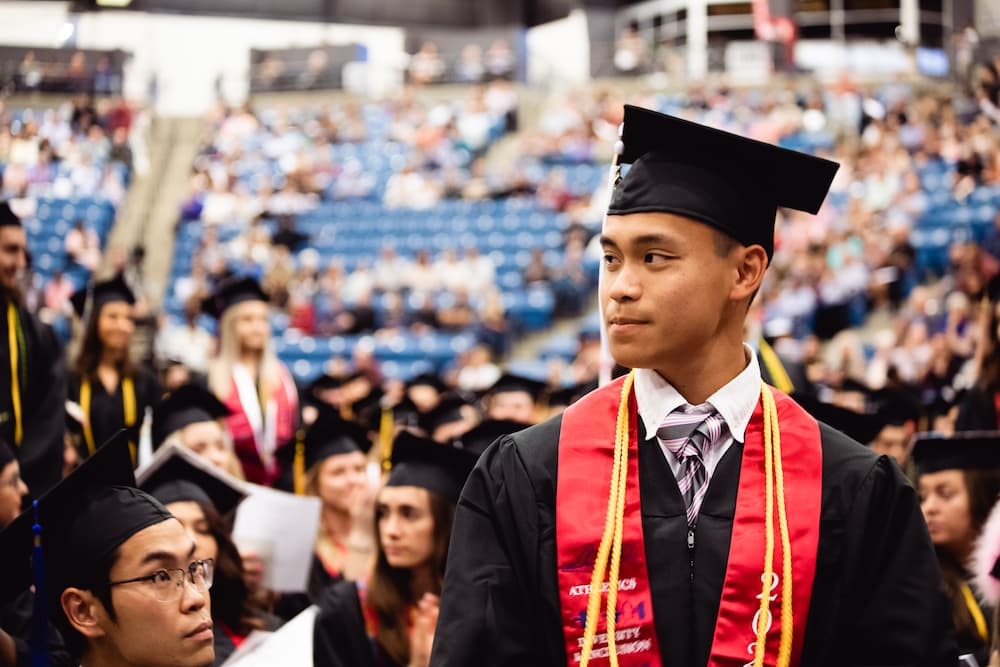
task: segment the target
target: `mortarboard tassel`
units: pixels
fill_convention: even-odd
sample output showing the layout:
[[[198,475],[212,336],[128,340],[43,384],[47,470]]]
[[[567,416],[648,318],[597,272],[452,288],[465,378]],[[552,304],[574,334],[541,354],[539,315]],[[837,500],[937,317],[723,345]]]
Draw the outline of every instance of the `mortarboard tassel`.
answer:
[[[33,502],[34,516],[34,523],[32,527],[34,538],[34,545],[32,555],[32,567],[34,583],[34,590],[32,614],[32,627],[30,645],[30,667],[49,667],[49,623],[47,611],[47,589],[42,542],[42,527],[39,520],[38,499]]]
[[[379,445],[382,462],[382,471],[388,473],[391,469],[392,465],[391,460],[393,443],[394,421],[392,408],[384,406],[381,412],[379,430]]]

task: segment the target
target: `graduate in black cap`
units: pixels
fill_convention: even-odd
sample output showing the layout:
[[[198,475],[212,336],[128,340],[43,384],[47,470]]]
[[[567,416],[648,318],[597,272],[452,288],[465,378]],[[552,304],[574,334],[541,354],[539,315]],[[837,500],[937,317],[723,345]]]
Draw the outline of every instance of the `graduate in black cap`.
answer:
[[[238,478],[242,477],[242,469],[234,453],[231,439],[222,420],[231,414],[230,410],[210,392],[197,383],[183,385],[167,395],[153,410],[151,432],[152,447],[154,451],[168,443],[175,442],[203,457],[214,466]]]
[[[545,383],[515,374],[505,373],[484,394],[485,418],[492,419],[512,420],[527,424],[534,424],[538,422],[540,402],[546,387]]]
[[[455,505],[476,457],[465,452],[403,431],[394,441],[391,472],[376,501],[376,524],[378,532],[378,546],[375,567],[365,586],[345,581],[330,587],[319,602],[321,611],[316,621],[314,636],[314,664],[330,667],[428,667]]]
[[[279,473],[278,451],[293,441],[298,425],[298,393],[292,376],[273,351],[267,296],[253,278],[233,276],[220,282],[214,294],[204,302],[204,310],[219,320],[219,353],[209,366],[209,388],[232,412],[225,420],[246,480],[260,485],[273,485]]]
[[[120,275],[108,281],[98,282],[78,291],[72,298],[74,310],[84,325],[83,338],[70,376],[67,412],[70,418],[68,422],[79,455],[83,458],[93,455],[98,444],[106,441],[120,429],[126,428],[135,454],[140,430],[146,409],[152,407],[158,402],[161,392],[155,375],[131,361],[130,347],[135,325],[133,318],[134,294]]]
[[[436,667],[508,665],[604,664],[613,653],[622,665],[955,665],[956,653],[939,572],[915,494],[895,464],[815,420],[788,397],[762,383],[759,365],[743,338],[745,316],[772,256],[778,207],[817,213],[837,168],[835,163],[627,105],[619,160],[632,168],[616,181],[601,239],[603,253],[600,296],[611,355],[617,363],[636,370],[580,399],[557,418],[500,439],[478,462],[458,506],[432,662]]]
[[[209,589],[212,583],[212,562],[195,559],[195,543],[182,526],[157,500],[136,488],[126,438],[122,436],[104,446],[70,476],[39,499],[37,511],[26,511],[0,534],[0,562],[5,576],[0,580],[0,599],[8,600],[30,587],[34,573],[36,614],[49,614],[76,660],[81,666],[116,665],[139,667],[209,667],[214,657]],[[40,526],[40,537],[33,536],[33,524]]]
[[[168,444],[159,450],[153,460],[136,475],[139,487],[161,502],[182,524],[196,542],[195,559],[211,559],[214,563],[214,579],[211,591],[212,615],[215,631],[215,665],[222,665],[254,630],[275,631],[281,622],[253,603],[245,581],[242,558],[232,538],[226,517],[230,517],[247,494],[239,480],[217,469],[179,444]]]
[[[440,443],[452,443],[479,423],[479,415],[476,408],[458,396],[447,396],[440,401],[437,407],[420,417],[418,426],[433,440]]]
[[[7,202],[0,203],[0,320],[4,324],[0,328],[0,437],[13,447],[21,468],[21,472],[33,495],[41,494],[56,484],[62,477],[65,422],[54,417],[61,414],[66,398],[66,364],[62,349],[51,327],[43,323],[25,307],[22,282],[27,265],[27,237],[20,220],[11,210]]]
[[[912,455],[917,471],[917,482],[923,514],[940,563],[947,595],[951,605],[960,654],[973,653],[981,665],[986,665],[991,644],[992,616],[995,610],[975,597],[969,585],[974,575],[968,568],[975,543],[1000,492],[1000,431],[962,432],[947,436],[932,433],[919,435],[913,444]]]
[[[329,584],[345,578],[353,580],[367,572],[374,547],[374,537],[371,526],[372,501],[374,492],[367,473],[368,461],[367,455],[372,445],[366,428],[355,422],[345,420],[330,408],[321,408],[316,419],[307,429],[301,442],[295,444],[295,455],[291,463],[294,491],[300,494],[317,496],[322,502],[320,528],[316,543],[315,556],[308,583],[308,593],[315,600]]]

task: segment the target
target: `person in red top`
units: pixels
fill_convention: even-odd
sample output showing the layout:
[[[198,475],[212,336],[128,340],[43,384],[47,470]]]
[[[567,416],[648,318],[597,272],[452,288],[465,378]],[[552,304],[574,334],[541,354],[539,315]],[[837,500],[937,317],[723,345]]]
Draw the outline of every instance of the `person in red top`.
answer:
[[[298,418],[298,401],[296,387],[288,370],[277,358],[272,348],[267,296],[253,278],[232,277],[220,283],[215,294],[206,301],[205,309],[219,320],[219,351],[209,370],[209,387],[232,413],[224,419],[233,440],[235,452],[241,463],[245,480],[262,485],[272,485],[280,472],[276,457],[278,450],[289,444],[295,435]]]
[[[436,667],[527,665],[738,667],[785,666],[955,665],[958,657],[940,572],[915,493],[891,458],[878,455],[814,418],[787,396],[763,382],[755,354],[743,339],[745,317],[772,257],[778,206],[817,213],[838,166],[834,163],[644,109],[626,105],[622,139],[616,151],[630,170],[616,180],[601,238],[603,255],[600,296],[611,356],[631,372],[581,398],[558,417],[499,439],[481,456],[464,489],[457,508],[431,662]]]

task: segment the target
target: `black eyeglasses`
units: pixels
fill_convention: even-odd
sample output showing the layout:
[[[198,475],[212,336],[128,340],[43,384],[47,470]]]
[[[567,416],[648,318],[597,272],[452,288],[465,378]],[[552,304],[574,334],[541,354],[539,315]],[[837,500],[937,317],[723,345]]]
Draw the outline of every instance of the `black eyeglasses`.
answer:
[[[188,579],[200,591],[206,592],[212,587],[214,568],[214,559],[205,559],[192,562],[187,569],[160,569],[149,575],[125,580],[108,582],[109,587],[126,584],[143,582],[149,584],[148,589],[157,600],[164,602],[175,601],[181,597],[185,583]]]

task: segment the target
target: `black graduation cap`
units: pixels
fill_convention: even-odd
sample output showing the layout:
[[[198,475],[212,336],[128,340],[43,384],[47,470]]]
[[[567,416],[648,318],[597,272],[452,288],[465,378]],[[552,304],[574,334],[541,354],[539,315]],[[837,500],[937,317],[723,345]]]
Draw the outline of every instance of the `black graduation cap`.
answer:
[[[20,218],[12,211],[7,201],[0,201],[0,227],[11,226],[21,227],[22,225]]]
[[[487,419],[460,437],[458,442],[463,450],[474,454],[478,457],[495,441],[502,436],[512,434],[529,427],[531,425],[512,420]]]
[[[419,421],[420,428],[424,430],[427,434],[432,435],[437,428],[452,423],[462,421],[465,417],[465,413],[468,409],[469,403],[457,396],[449,396],[442,399],[435,408],[420,416]]]
[[[222,516],[229,515],[247,495],[243,485],[239,480],[216,468],[185,447],[173,442],[159,450],[150,462],[137,476],[138,486],[165,505],[176,502],[190,501],[211,506]]]
[[[331,375],[327,373],[323,373],[311,381],[305,388],[303,392],[303,399],[305,403],[316,406],[328,405],[318,397],[318,392],[341,387],[345,381],[344,377]]]
[[[429,386],[435,389],[440,393],[446,392],[448,388],[438,375],[434,373],[422,373],[409,380],[406,384],[407,389],[418,386]]]
[[[366,454],[371,448],[372,444],[368,436],[368,430],[359,423],[343,419],[335,410],[320,408],[318,416],[306,432],[303,440],[306,470],[325,459],[331,456],[359,451]]]
[[[129,288],[122,275],[118,274],[113,279],[94,283],[75,292],[70,298],[74,311],[82,319],[87,312],[97,314],[105,304],[116,302],[123,302],[131,305],[135,303],[135,296],[133,291]]]
[[[216,287],[214,294],[204,300],[202,304],[203,312],[217,319],[221,318],[224,311],[233,306],[246,301],[257,301],[268,302],[269,298],[254,278],[247,276],[230,276],[220,281]]]
[[[546,388],[546,383],[522,376],[510,373],[505,373],[489,388],[485,391],[485,396],[491,396],[502,393],[515,392],[525,392],[531,395],[532,399],[537,402]]]
[[[860,413],[834,404],[826,403],[807,395],[801,394],[796,394],[793,399],[816,419],[840,431],[859,443],[868,446],[878,436],[885,424],[883,419],[875,415]]]
[[[66,478],[38,499],[37,510],[30,508],[23,513],[0,534],[0,603],[8,601],[28,588],[32,582],[34,540],[33,527],[36,522],[41,528],[42,568],[34,568],[36,591],[45,589],[49,611],[57,620],[61,615],[58,599],[64,589],[71,586],[92,590],[107,582],[107,566],[114,551],[135,534],[148,527],[173,518],[158,500],[136,488],[127,433],[122,429]]]
[[[197,383],[190,383],[181,386],[172,392],[153,409],[151,435],[154,450],[158,449],[171,434],[191,424],[218,420],[231,414],[231,410],[224,405],[215,395]]]
[[[392,454],[392,468],[385,486],[416,486],[437,493],[453,504],[457,503],[466,480],[477,460],[477,456],[468,452],[415,435],[407,431],[402,431],[394,440]]]
[[[549,407],[564,406],[568,407],[597,387],[596,381],[589,383],[583,383],[562,388],[549,392],[548,397],[548,403]]]
[[[989,469],[1000,468],[1000,431],[969,431],[956,433],[950,436],[937,433],[918,434],[913,446],[912,455],[918,474],[922,474],[954,469],[961,470]]]
[[[820,208],[839,165],[834,162],[751,139],[643,108],[625,105],[620,162],[633,166],[615,186],[607,215],[625,215],[644,212],[672,213],[697,220],[720,230],[746,245],[760,244],[772,256],[775,214],[779,206],[816,214]]]

